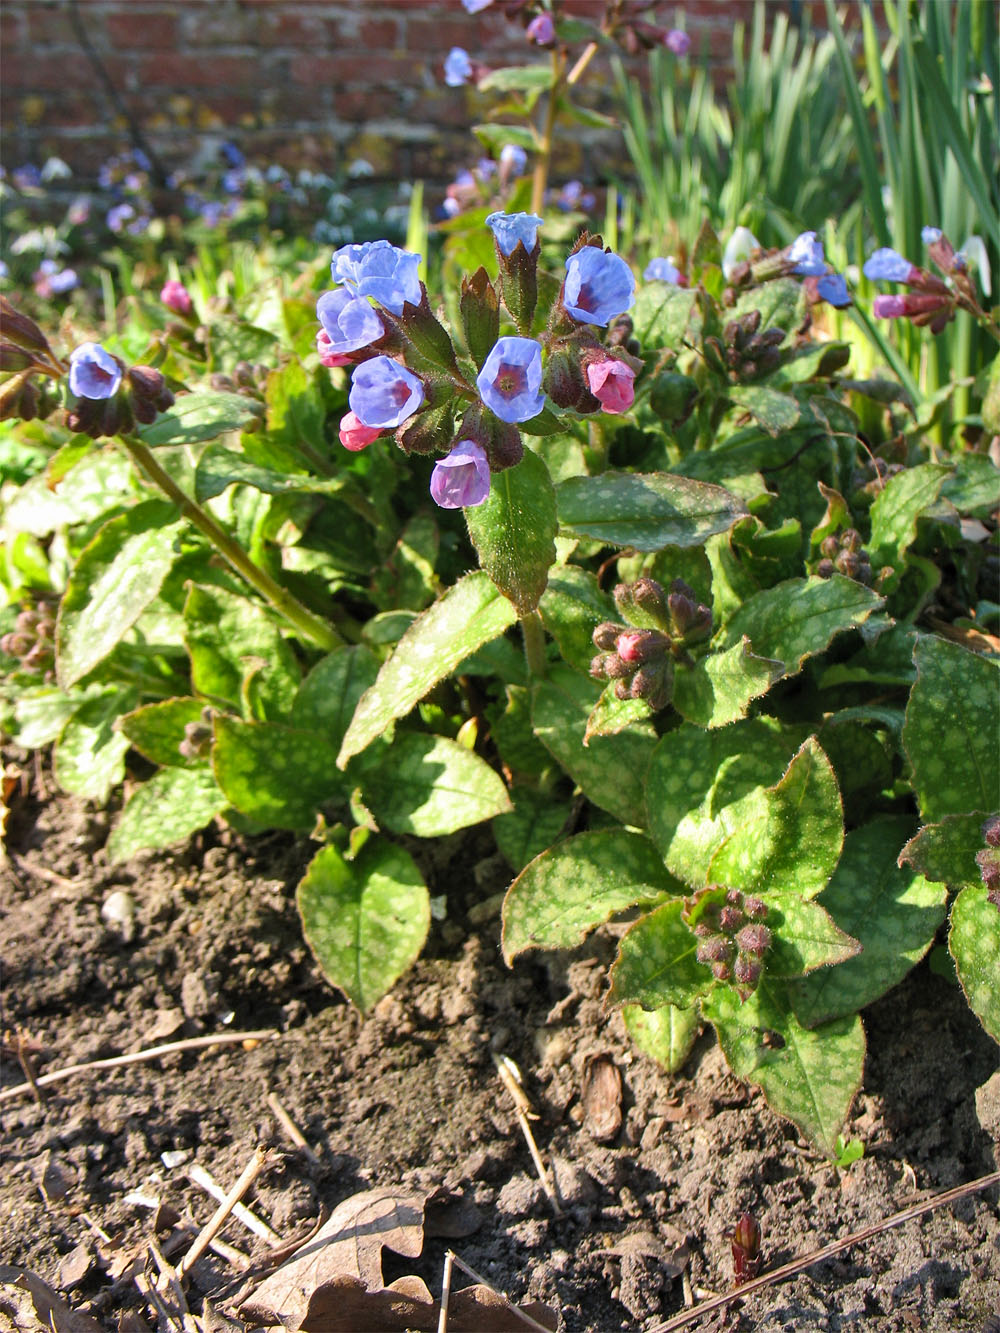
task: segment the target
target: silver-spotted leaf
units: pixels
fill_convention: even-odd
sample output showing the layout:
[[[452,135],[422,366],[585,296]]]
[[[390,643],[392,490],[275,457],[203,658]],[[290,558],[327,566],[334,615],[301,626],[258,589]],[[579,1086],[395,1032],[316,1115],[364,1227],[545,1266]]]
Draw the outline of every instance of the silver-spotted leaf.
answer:
[[[685,1009],[668,1004],[654,1010],[647,1010],[638,1005],[623,1005],[622,1013],[627,1031],[639,1049],[652,1058],[669,1073],[676,1073],[682,1068],[696,1040],[701,1024],[699,1007],[695,1005]]]
[[[725,726],[744,717],[752,701],[766,693],[770,687],[784,672],[783,662],[756,656],[750,649],[749,639],[744,637],[729,648],[703,657],[691,669],[678,669],[675,674],[672,703],[681,716],[700,727],[711,728]]]
[[[830,578],[790,579],[749,597],[729,621],[726,631],[726,646],[738,644],[746,635],[756,656],[783,661],[787,675],[797,674],[806,659],[824,651],[835,636],[863,624],[884,602],[872,590],[836,573]]]
[[[560,525],[569,535],[594,538],[609,545],[633,547],[637,551],[653,552],[669,545],[686,547],[703,544],[711,535],[725,532],[747,512],[742,501],[718,485],[666,473],[643,474],[608,472],[598,475],[569,478],[556,488]]]
[[[690,1007],[715,984],[710,968],[696,960],[698,940],[682,918],[684,901],[676,899],[667,902],[642,916],[621,939],[618,955],[611,969],[611,988],[607,999],[614,1004],[634,1003],[648,1009],[657,1009],[668,1003],[683,1008]]]
[[[469,533],[478,555],[481,566],[522,616],[536,608],[545,589],[550,568],[555,560],[555,537],[558,529],[554,488],[547,467],[540,457],[528,450],[518,464],[493,475],[489,495],[484,503],[465,510]]]
[[[135,790],[125,806],[107,844],[108,855],[112,864],[127,860],[140,850],[165,847],[185,840],[224,810],[228,802],[205,763],[196,768],[163,768]]]
[[[482,758],[448,738],[424,733],[397,732],[390,746],[375,748],[371,764],[360,757],[350,771],[352,778],[360,783],[363,801],[380,827],[393,832],[425,837],[443,836],[511,810],[511,803],[503,780]]]
[[[968,885],[958,894],[952,907],[949,937],[949,949],[954,960],[959,979],[970,1006],[988,1033],[1000,1044],[1000,908],[988,900],[986,885]]]
[[[335,766],[336,751],[317,733],[277,723],[253,723],[220,714],[214,719],[212,761],[215,778],[233,807],[262,825],[306,831],[313,829],[319,809],[329,802],[345,796],[345,780]]]

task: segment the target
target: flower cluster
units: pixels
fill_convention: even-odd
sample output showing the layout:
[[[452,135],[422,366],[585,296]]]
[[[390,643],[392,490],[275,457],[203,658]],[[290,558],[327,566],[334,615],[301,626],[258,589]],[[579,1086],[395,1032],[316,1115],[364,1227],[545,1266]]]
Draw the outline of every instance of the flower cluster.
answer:
[[[36,605],[23,609],[17,616],[14,629],[0,638],[0,651],[18,660],[20,669],[31,674],[43,675],[48,681],[53,678],[56,607],[45,601],[39,601]]]
[[[148,424],[174,403],[174,398],[161,372],[149,366],[138,365],[130,368],[99,344],[88,341],[74,349],[69,358],[68,388],[76,401],[67,418],[67,424],[75,431],[96,438],[132,431],[136,423]]]
[[[982,881],[986,887],[988,901],[1000,910],[1000,814],[994,814],[983,823],[981,833],[986,846],[975,854],[975,859],[980,871]]]
[[[763,960],[772,943],[772,933],[764,923],[768,914],[767,904],[758,898],[743,894],[740,890],[709,885],[685,901],[683,918],[699,941],[696,952],[697,960],[710,967],[716,980],[735,983],[742,999],[746,999],[756,987],[763,970]]]
[[[954,317],[957,309],[965,309],[977,317],[983,316],[968,269],[968,261],[964,252],[956,252],[948,239],[938,227],[926,226],[922,230],[922,238],[934,263],[945,275],[944,280],[916,265],[890,247],[883,247],[875,251],[864,264],[863,273],[870,279],[902,284],[909,289],[905,294],[878,295],[873,302],[873,313],[878,318],[906,318],[919,327],[928,326],[933,334],[939,334]],[[988,267],[984,267],[984,291],[988,282]],[[980,238],[972,237],[966,244],[970,248]]]
[[[784,249],[765,251],[751,231],[744,226],[737,226],[726,243],[722,258],[723,274],[732,289],[746,288],[780,277],[793,276],[803,278],[806,291],[813,302],[825,302],[840,309],[850,305],[851,299],[844,276],[834,272],[826,261],[823,245],[813,230],[801,233]]]
[[[873,578],[869,554],[863,547],[861,535],[853,527],[825,537],[820,545],[821,559],[816,568],[816,574],[822,578],[829,578],[836,572],[867,586],[871,586]]]

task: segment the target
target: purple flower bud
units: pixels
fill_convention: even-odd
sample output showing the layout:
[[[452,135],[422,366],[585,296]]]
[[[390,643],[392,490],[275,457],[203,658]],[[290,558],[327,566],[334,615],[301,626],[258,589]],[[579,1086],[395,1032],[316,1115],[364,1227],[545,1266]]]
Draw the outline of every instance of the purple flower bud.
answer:
[[[885,247],[875,251],[863,265],[863,271],[866,277],[873,280],[882,280],[908,283],[915,272],[915,266],[893,249]]]
[[[530,420],[542,410],[545,396],[541,389],[542,373],[541,346],[535,339],[507,336],[499,339],[487,358],[477,379],[477,385],[483,403],[502,421],[514,423]]]
[[[444,81],[447,86],[452,87],[464,86],[472,77],[473,68],[471,59],[467,51],[463,48],[455,46],[450,50],[444,64]]]
[[[758,959],[741,954],[736,959],[733,969],[733,977],[741,987],[754,988],[760,979],[762,968]]]
[[[174,279],[169,279],[164,284],[160,293],[160,300],[166,308],[183,317],[190,315],[193,307],[192,299],[186,287],[180,282]]]
[[[568,314],[578,321],[598,325],[606,325],[614,318],[630,308],[634,303],[635,278],[625,261],[615,254],[606,252],[595,246],[586,245],[567,259],[565,265],[567,274],[564,285],[563,304]]]
[[[914,317],[931,314],[950,306],[949,296],[945,294],[917,293],[908,293],[904,295],[881,295],[876,297],[873,303],[873,314],[878,318]]]
[[[921,233],[921,238],[924,244],[929,246],[941,240],[943,233],[941,229],[933,226],[923,226]]]
[[[744,915],[738,906],[725,905],[720,909],[719,918],[720,925],[723,930],[730,933],[739,929],[744,923]]]
[[[761,921],[765,919],[767,915],[767,908],[766,904],[763,900],[753,897],[746,897],[743,901],[743,909],[748,918],[753,921]]]
[[[433,470],[430,485],[431,498],[442,508],[452,509],[478,506],[487,500],[490,490],[490,469],[485,452],[481,446],[472,440],[465,439],[459,441],[445,458],[438,461]]]
[[[816,285],[817,295],[824,301],[837,308],[843,308],[851,304],[851,299],[844,276],[833,273],[827,273],[820,277]]]
[[[388,356],[382,355],[366,361],[355,369],[349,397],[349,406],[364,426],[382,428],[397,427],[420,407],[424,400],[424,389],[420,379]]]
[[[551,15],[543,12],[535,17],[528,25],[525,33],[527,40],[541,46],[551,45],[555,39],[555,29],[553,20]]]
[[[523,212],[509,214],[497,211],[487,216],[486,223],[492,230],[497,246],[503,256],[510,256],[519,242],[523,244],[526,251],[531,252],[536,244],[538,228],[542,225],[543,219],[537,215]]]
[[[328,346],[323,349],[327,355],[343,356],[367,346],[381,338],[385,332],[383,322],[366,298],[353,296],[346,287],[323,293],[318,299],[316,310],[317,316],[328,339]]]
[[[770,948],[772,938],[770,930],[762,924],[755,923],[744,926],[737,934],[735,940],[737,946],[742,953],[755,956],[759,958]]]
[[[814,231],[800,233],[788,248],[786,255],[787,261],[793,264],[792,273],[800,277],[819,276],[825,273],[826,265],[822,242],[818,241]]]
[[[681,280],[681,273],[674,265],[669,258],[657,257],[651,259],[643,273],[644,281],[661,281],[673,285],[678,285]]]
[[[670,29],[664,34],[663,45],[674,54],[678,56],[683,56],[688,54],[692,44],[690,36],[684,31],[680,29]]]
[[[696,947],[696,957],[699,962],[706,964],[725,962],[731,961],[733,953],[732,944],[722,936],[714,936],[705,940]]]
[[[873,302],[873,313],[876,318],[895,318],[904,316],[906,312],[904,296],[895,295],[878,295]]]
[[[331,262],[331,271],[334,283],[344,285],[353,296],[370,297],[397,316],[402,314],[404,303],[420,304],[421,290],[418,271],[422,256],[391,245],[386,239],[373,242],[345,245],[335,253]]]
[[[79,398],[98,400],[111,398],[118,392],[122,378],[122,370],[117,360],[100,345],[92,342],[87,342],[76,348],[70,356],[69,387],[72,393]]]

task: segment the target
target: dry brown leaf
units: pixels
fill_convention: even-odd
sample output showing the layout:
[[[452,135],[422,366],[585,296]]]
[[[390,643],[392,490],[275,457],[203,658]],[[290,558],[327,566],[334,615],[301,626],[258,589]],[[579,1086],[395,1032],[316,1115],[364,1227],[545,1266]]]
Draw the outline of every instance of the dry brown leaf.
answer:
[[[477,1284],[452,1293],[449,1304],[448,1325],[449,1333],[525,1333],[527,1326],[517,1315],[509,1301],[489,1287]],[[558,1328],[558,1316],[551,1308],[540,1302],[526,1302],[516,1308],[553,1332]]]
[[[89,1316],[73,1311],[57,1292],[33,1272],[13,1265],[0,1265],[0,1288],[6,1289],[5,1306],[9,1297],[19,1318],[15,1325],[25,1333],[43,1333],[102,1333],[102,1326]]]
[[[612,1058],[607,1054],[588,1058],[584,1070],[582,1086],[582,1102],[585,1114],[585,1126],[592,1138],[599,1142],[609,1141],[616,1137],[622,1125],[622,1085],[621,1076]]]

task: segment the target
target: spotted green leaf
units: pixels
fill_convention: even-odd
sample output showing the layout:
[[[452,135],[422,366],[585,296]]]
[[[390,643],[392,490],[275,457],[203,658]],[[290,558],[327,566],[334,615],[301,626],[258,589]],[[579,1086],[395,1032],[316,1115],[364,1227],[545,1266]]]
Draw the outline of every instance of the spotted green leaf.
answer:
[[[108,840],[108,856],[113,864],[127,860],[139,850],[165,847],[182,841],[206,825],[227,806],[227,801],[206,764],[194,768],[163,768],[135,791],[126,804],[118,821]]]
[[[952,469],[945,465],[925,463],[904,470],[891,477],[876,498],[871,508],[871,535],[867,544],[873,570],[891,566],[894,572],[882,585],[887,592],[895,587],[902,577],[905,553],[916,537],[917,522],[936,502],[944,481]]]
[[[133,746],[155,764],[172,767],[191,767],[200,763],[198,759],[184,757],[179,748],[186,738],[185,728],[189,724],[201,723],[204,704],[202,700],[191,697],[180,697],[147,704],[121,717],[117,725]]]
[[[862,945],[837,925],[827,910],[816,901],[804,898],[795,893],[787,892],[767,895],[767,925],[773,935],[772,945],[765,957],[767,974],[774,978],[796,978],[843,962],[859,953]]]
[[[214,719],[213,769],[217,782],[233,806],[262,825],[307,831],[312,829],[321,806],[345,795],[344,779],[335,767],[336,751],[317,733],[277,723],[246,722],[221,714]]]
[[[626,1028],[635,1044],[669,1073],[676,1073],[682,1068],[696,1040],[700,1026],[700,1013],[697,1004],[685,1009],[668,1004],[654,1010],[646,1010],[638,1005],[628,1004],[623,1006],[622,1013]]]
[[[982,832],[984,813],[946,815],[940,822],[925,825],[908,841],[899,854],[899,863],[907,865],[927,880],[946,883],[953,886],[979,882],[980,874],[975,855],[985,847]]]
[[[476,571],[461,579],[410,625],[391,656],[383,663],[376,680],[360,700],[343,739],[337,761],[340,768],[383,732],[390,722],[408,713],[433,687],[478,648],[501,635],[518,618],[512,603],[499,592],[485,571]]]
[[[528,450],[518,464],[493,475],[488,498],[484,503],[464,511],[470,536],[478,554],[481,566],[522,616],[534,610],[545,589],[550,567],[555,561],[555,536],[558,529],[554,489],[546,466],[540,457]]]
[[[364,803],[380,826],[390,831],[424,837],[443,836],[511,810],[510,800],[502,779],[482,758],[448,738],[421,733],[397,733],[390,746],[373,751],[370,765],[359,759],[356,765]]]
[[[601,589],[594,574],[576,566],[560,566],[550,573],[548,584],[539,604],[539,610],[545,629],[557,642],[562,660],[586,672],[596,653],[592,635],[599,623],[619,619],[613,599]]]
[[[650,719],[651,714],[649,705],[642,699],[627,698],[623,700],[618,699],[615,693],[613,684],[609,684],[602,692],[588,718],[584,736],[584,743],[587,747],[594,737],[618,734],[631,728],[636,724]]]
[[[297,890],[297,903],[307,941],[327,979],[344,992],[361,1011],[366,1013],[416,960],[426,938],[430,922],[430,904],[427,888],[414,861],[404,849],[377,839],[368,840],[354,859],[349,861],[333,846],[324,847],[313,859]]]
[[[725,726],[744,717],[752,700],[763,695],[784,672],[783,662],[756,656],[750,649],[749,639],[744,637],[729,648],[703,657],[690,669],[677,669],[672,703],[681,716],[701,727],[710,728]]]
[[[684,547],[700,545],[710,536],[726,531],[747,512],[742,501],[718,485],[665,473],[642,474],[606,472],[594,477],[583,476],[566,479],[556,489],[560,524],[569,535],[594,538],[613,546],[629,546],[640,552],[653,552],[669,545]]]
[[[53,767],[56,781],[63,791],[103,804],[107,802],[112,787],[123,779],[125,774],[124,759],[129,747],[128,739],[115,728],[116,719],[124,712],[128,712],[137,703],[137,692],[130,689],[122,690],[117,689],[89,699],[83,703],[65,725],[53,750]]]
[[[796,675],[806,658],[824,651],[835,636],[863,624],[874,611],[883,605],[882,599],[863,585],[835,573],[831,578],[790,579],[751,596],[732,617],[726,628],[726,646],[738,644],[744,636],[748,637],[753,651],[758,657],[783,661],[786,675]]]
[[[937,821],[946,815],[995,810],[1000,786],[1000,670],[997,663],[937,636],[919,637],[913,653],[918,675],[910,694],[903,732],[903,747],[911,765],[919,806],[926,820]]]
[[[617,958],[611,969],[611,986],[607,1000],[613,1004],[635,1003],[646,1009],[656,1009],[668,1004],[688,1009],[715,984],[710,968],[696,960],[697,939],[682,919],[683,901],[674,899],[641,916],[622,938]]]
[[[174,545],[180,529],[174,505],[149,500],[106,522],[80,555],[72,571],[61,602],[56,633],[56,668],[58,683],[66,690],[86,675],[114,649],[156,597],[176,557]]]
[[[191,585],[185,604],[186,644],[191,660],[192,683],[196,691],[210,700],[229,701],[246,716],[274,720],[287,716],[300,682],[300,670],[293,650],[284,638],[272,613],[262,604],[219,588]]]
[[[254,463],[243,454],[213,444],[208,446],[200,456],[195,473],[195,497],[201,503],[221,494],[231,485],[246,485],[269,495],[279,495],[291,492],[302,492],[335,495],[343,491],[349,484],[345,477],[319,478],[307,472],[289,473]]]
[[[646,837],[620,828],[582,833],[537,856],[508,888],[503,909],[503,953],[508,964],[520,953],[530,948],[574,948],[594,927],[634,904],[653,902],[681,887],[665,870],[661,859]]]
[[[511,794],[514,809],[493,819],[492,828],[498,849],[517,873],[523,870],[533,859],[555,843],[565,827],[569,811],[564,800],[546,796],[532,787],[515,787]]]
[[[373,652],[363,645],[339,647],[318,661],[302,682],[292,704],[290,719],[293,726],[314,730],[336,749],[340,746],[360,697],[375,681],[378,671],[378,661]]]
[[[820,901],[840,928],[860,942],[861,952],[837,966],[817,972],[790,987],[789,992],[798,1020],[811,1027],[830,1019],[856,1012],[895,986],[929,949],[945,914],[947,890],[896,864],[899,852],[913,826],[906,817],[886,817],[871,821],[847,834],[840,862]]]
[[[964,887],[956,898],[952,907],[949,937],[949,949],[954,960],[959,979],[970,1006],[990,1035],[1000,1043],[1000,909],[988,899],[986,885],[978,884]]]
[[[839,792],[831,764],[814,737],[807,738],[776,785],[758,791],[745,802],[731,831],[710,860],[708,880],[754,893],[795,894],[807,899],[815,897],[825,887],[836,866],[843,844],[843,822]]]
[[[260,410],[257,401],[241,394],[200,390],[179,397],[171,408],[159,414],[153,423],[139,428],[138,435],[150,447],[181,444],[190,444],[213,439],[227,432],[242,430],[257,423]]]
[[[760,426],[772,436],[777,436],[795,426],[801,415],[800,404],[791,395],[763,385],[747,385],[730,388],[726,396],[738,407],[751,414]]]
[[[860,1017],[856,1014],[832,1020],[810,1030],[800,1024],[792,1011],[784,984],[768,980],[766,976],[744,1004],[730,987],[718,987],[703,1003],[703,1012],[716,1028],[722,1050],[734,1075],[761,1087],[770,1108],[796,1125],[810,1141],[831,1158],[836,1156],[836,1141],[861,1084],[865,1055],[865,1037]]]
[[[599,684],[566,667],[557,667],[551,671],[549,677],[535,685],[532,696],[532,716],[536,736],[591,801],[626,824],[641,828],[645,820],[643,779],[656,743],[652,724],[639,722],[620,734],[593,737],[585,747],[583,741],[588,718],[601,692]]]

